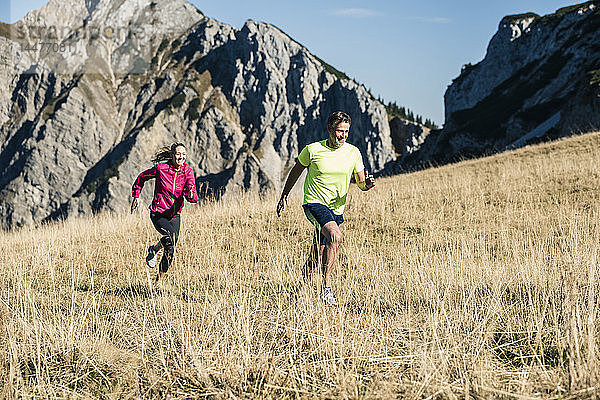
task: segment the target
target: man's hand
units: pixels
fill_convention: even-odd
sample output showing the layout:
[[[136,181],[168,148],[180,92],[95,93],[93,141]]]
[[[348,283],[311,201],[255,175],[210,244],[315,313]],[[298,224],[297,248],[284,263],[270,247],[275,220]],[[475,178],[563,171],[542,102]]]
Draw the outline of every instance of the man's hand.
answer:
[[[355,174],[355,179],[359,188],[363,191],[367,191],[374,187],[375,185],[375,181],[374,177],[367,172],[365,171],[361,171]]]
[[[367,172],[365,172],[365,190],[369,190],[375,186],[375,181],[374,177]]]
[[[287,195],[283,195],[283,193],[277,205],[277,209],[276,209],[278,217],[280,217],[281,213],[285,210],[287,199]]]
[[[138,200],[137,198],[133,198],[131,205],[131,208],[130,211],[132,215],[137,208],[138,206]]]

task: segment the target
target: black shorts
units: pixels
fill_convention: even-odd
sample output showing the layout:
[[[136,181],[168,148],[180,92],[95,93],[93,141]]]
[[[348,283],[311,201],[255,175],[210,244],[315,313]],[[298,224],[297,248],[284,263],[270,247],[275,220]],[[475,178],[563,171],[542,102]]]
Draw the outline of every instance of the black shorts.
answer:
[[[303,205],[304,212],[308,220],[319,230],[327,223],[332,221],[336,223],[339,227],[344,221],[343,215],[338,215],[324,205],[317,203],[309,203]],[[320,241],[322,245],[326,244],[326,239],[321,233]]]

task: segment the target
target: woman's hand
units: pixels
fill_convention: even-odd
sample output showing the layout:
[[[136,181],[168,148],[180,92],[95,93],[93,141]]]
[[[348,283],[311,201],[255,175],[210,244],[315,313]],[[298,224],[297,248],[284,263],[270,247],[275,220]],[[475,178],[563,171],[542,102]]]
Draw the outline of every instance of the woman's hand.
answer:
[[[137,198],[133,198],[131,205],[131,208],[130,211],[132,215],[137,208],[138,206],[138,200]]]

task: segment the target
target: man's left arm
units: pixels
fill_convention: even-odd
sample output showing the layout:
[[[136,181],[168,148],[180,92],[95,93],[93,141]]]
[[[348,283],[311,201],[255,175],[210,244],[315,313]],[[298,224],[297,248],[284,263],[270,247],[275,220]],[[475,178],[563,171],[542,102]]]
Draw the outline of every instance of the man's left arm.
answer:
[[[364,169],[355,173],[355,179],[359,188],[363,191],[367,191],[374,187],[375,185],[375,180],[373,176],[368,174],[368,171],[367,173]]]
[[[375,186],[375,180],[373,176],[367,173],[359,149],[355,149],[355,155],[354,178],[359,188],[363,191],[367,191]]]

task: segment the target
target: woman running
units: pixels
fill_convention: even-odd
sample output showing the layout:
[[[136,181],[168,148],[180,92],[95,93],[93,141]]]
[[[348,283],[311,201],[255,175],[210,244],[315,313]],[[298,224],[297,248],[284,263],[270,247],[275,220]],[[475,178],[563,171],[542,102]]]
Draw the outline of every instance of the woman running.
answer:
[[[192,203],[196,203],[198,199],[195,183],[195,175],[191,168],[185,163],[186,157],[186,147],[181,143],[175,143],[168,147],[164,147],[159,150],[152,161],[156,164],[153,167],[141,173],[137,178],[132,187],[132,195],[131,214],[138,207],[138,199],[145,182],[155,178],[154,197],[150,207],[150,218],[155,228],[163,236],[156,244],[149,246],[146,261],[148,267],[153,268],[156,264],[157,255],[160,249],[164,249],[158,273],[155,280],[155,286],[159,287],[166,272],[172,262],[175,246],[177,242],[180,228],[180,214],[184,204],[184,199]]]

